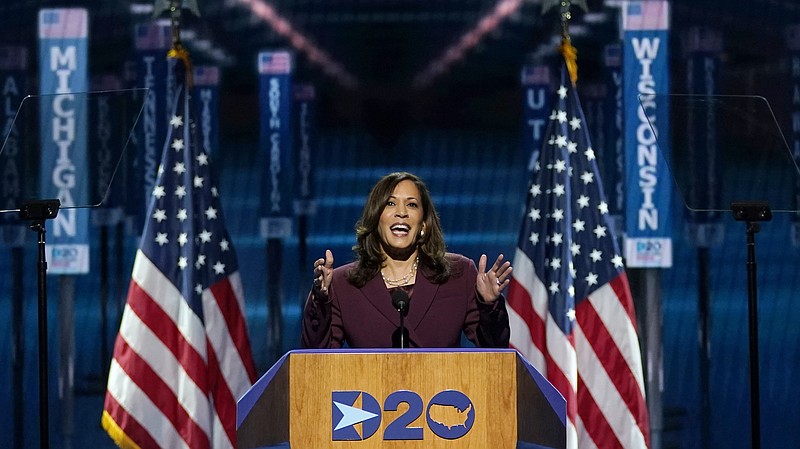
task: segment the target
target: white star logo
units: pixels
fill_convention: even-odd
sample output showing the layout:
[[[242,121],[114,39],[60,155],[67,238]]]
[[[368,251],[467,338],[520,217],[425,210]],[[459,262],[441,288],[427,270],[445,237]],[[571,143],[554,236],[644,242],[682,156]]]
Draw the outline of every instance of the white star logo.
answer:
[[[561,209],[555,209],[552,215],[552,217],[556,222],[560,222],[563,218],[564,215],[564,211]]]
[[[210,206],[206,209],[205,214],[207,218],[209,220],[218,218],[217,217],[217,210]]]
[[[538,209],[531,209],[531,210],[528,215],[529,218],[534,222],[538,221],[541,217],[540,210]]]
[[[576,317],[576,313],[574,308],[570,308],[566,313],[566,316],[570,321],[574,321]],[[573,295],[571,296],[574,296],[574,292]]]
[[[578,244],[573,242],[570,247],[570,250],[573,256],[576,256],[580,254],[581,250],[581,245]]]
[[[181,247],[188,243],[188,234],[184,232],[185,233],[180,233],[177,241]]]
[[[181,116],[173,115],[173,116],[170,121],[170,126],[174,127],[178,127],[183,125],[183,121]]]
[[[561,184],[556,184],[554,187],[553,192],[555,195],[559,197],[564,195],[565,193],[565,186]]]
[[[536,245],[539,241],[539,234],[537,233],[531,233],[530,237],[529,238],[529,242],[530,240],[532,244]]]
[[[561,260],[558,258],[554,258],[554,259],[550,261],[550,267],[554,270],[558,270],[560,267],[561,269]]]
[[[593,160],[595,159],[595,155],[593,150],[590,146],[584,153],[586,156],[588,160]]]
[[[557,136],[555,143],[559,148],[562,148],[566,146],[567,144],[567,137],[562,135],[558,135],[560,136]]]
[[[620,268],[623,267],[623,258],[619,255],[614,255],[611,260],[613,264],[616,268]]]
[[[185,221],[188,217],[188,214],[187,209],[179,209],[178,213],[176,215],[177,219],[181,221],[181,222]]]
[[[589,273],[585,278],[585,280],[589,286],[596,285],[598,284],[598,278],[597,274],[593,273]]]
[[[581,120],[577,117],[573,117],[570,121],[569,123],[572,129],[575,130],[580,129],[581,127]]]
[[[581,179],[585,185],[590,183],[593,182],[593,173],[586,171],[581,175]]]
[[[585,222],[579,219],[573,223],[573,227],[576,232],[580,232],[585,230]]]
[[[226,239],[222,239],[219,244],[222,252],[224,252],[228,250],[229,248],[229,243]]]
[[[204,182],[204,178],[197,176],[195,176],[193,182],[194,187],[199,188],[201,188],[202,187]]]
[[[606,202],[605,201],[601,201],[598,206],[598,209],[602,215],[603,213],[604,215],[608,213],[608,206]]]
[[[205,255],[201,254],[200,256],[199,254],[195,263],[195,266],[198,270],[201,266],[205,265],[206,257]]]
[[[566,162],[563,160],[558,160],[553,167],[556,171],[560,173],[566,170]]]
[[[579,206],[581,209],[589,206],[589,199],[586,195],[582,195],[578,198],[577,202]]]
[[[567,93],[567,89],[565,86],[561,85],[557,91],[558,94],[561,99],[567,98],[566,97]]]
[[[224,274],[225,270],[225,264],[221,263],[222,262],[218,262],[214,264],[213,268],[215,273],[218,274]]]
[[[594,248],[590,254],[590,258],[595,262],[599,262],[602,258],[602,251],[595,249]]]
[[[333,401],[333,403],[338,409],[342,413],[342,417],[334,429],[334,431],[349,427],[377,417],[378,415],[368,411]]]
[[[554,246],[557,246],[563,243],[563,234],[559,233],[554,233],[551,240]]]
[[[185,164],[182,162],[176,162],[173,168],[174,172],[179,175],[184,173],[186,170]]]
[[[178,263],[178,267],[182,270],[185,269],[188,264],[187,259],[188,258],[181,256],[183,257],[179,257]]]
[[[548,288],[548,290],[552,293],[550,294],[555,294],[559,292],[559,286],[557,282],[552,282]]]
[[[182,186],[177,186],[175,191],[174,193],[178,198],[182,199],[186,194],[187,193],[186,190],[185,186],[180,185]]]
[[[535,184],[531,186],[530,190],[530,194],[534,197],[535,197],[541,194],[541,189],[540,185],[536,184]]]
[[[557,119],[559,123],[566,123],[567,121],[567,116],[566,111],[560,111],[562,110],[558,111],[556,118]]]
[[[208,156],[204,153],[200,153],[196,158],[197,161],[200,166],[208,165]]]

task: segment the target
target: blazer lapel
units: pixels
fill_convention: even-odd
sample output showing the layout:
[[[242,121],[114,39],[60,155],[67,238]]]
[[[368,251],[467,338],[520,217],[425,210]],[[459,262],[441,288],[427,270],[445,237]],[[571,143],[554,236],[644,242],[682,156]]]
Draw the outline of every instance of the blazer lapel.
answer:
[[[415,329],[421,322],[431,306],[437,291],[440,286],[431,282],[425,275],[421,269],[416,278],[413,294],[409,303],[409,313],[405,321],[406,327],[410,329]],[[399,326],[399,318],[396,320]]]
[[[389,292],[384,283],[381,276],[375,276],[363,286],[360,290],[366,301],[374,307],[392,323],[396,326],[399,326],[399,312],[393,307],[391,298]]]

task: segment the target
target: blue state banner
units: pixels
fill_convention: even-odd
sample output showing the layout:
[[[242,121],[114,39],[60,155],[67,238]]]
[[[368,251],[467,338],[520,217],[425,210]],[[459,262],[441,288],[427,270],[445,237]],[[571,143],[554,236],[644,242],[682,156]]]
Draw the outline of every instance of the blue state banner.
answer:
[[[626,264],[631,267],[672,267],[672,246],[670,216],[670,206],[672,187],[665,156],[669,154],[669,129],[668,115],[662,110],[666,105],[656,101],[652,94],[667,94],[669,90],[668,50],[669,40],[669,3],[665,0],[625,2],[623,6],[623,102],[625,111],[626,197],[626,229],[625,248]]]
[[[259,52],[257,63],[259,78],[260,140],[260,150],[266,161],[266,173],[263,177],[261,201],[261,237],[266,238],[286,238],[292,235],[292,162],[292,106],[293,100],[292,83],[293,61],[292,55],[288,50]]]
[[[30,155],[25,154],[25,142],[26,136],[24,122],[29,119],[18,108],[28,91],[28,48],[21,46],[1,46],[0,51],[0,101],[2,101],[2,133],[3,145],[0,156],[0,210],[16,210],[24,198],[26,180],[32,178],[26,161]],[[2,228],[3,243],[10,246],[19,247],[24,246],[25,227],[20,225],[17,214],[3,213],[0,217]]]
[[[132,184],[141,190],[135,196],[144,199],[138,205],[134,227],[137,233],[141,231],[145,221],[144,217],[156,179],[157,171],[161,158],[164,143],[167,136],[167,108],[170,94],[166,88],[170,83],[168,65],[166,55],[171,45],[171,27],[158,22],[136,24],[134,34],[134,40],[136,55],[136,87],[148,88],[149,92],[144,100],[144,105],[137,134],[137,144],[138,156],[134,164],[139,180]]]
[[[202,146],[205,152],[210,155],[218,152],[219,142],[219,98],[220,68],[216,66],[201,65],[194,67],[193,73],[194,91],[192,97],[193,106],[199,120],[199,127]]]
[[[89,183],[87,153],[87,125],[88,111],[85,93],[88,89],[88,11],[81,8],[39,10],[38,25],[40,68],[40,126],[41,131],[40,194],[42,198],[58,198],[62,205],[57,217],[47,222],[49,236],[47,248],[48,274],[84,274],[89,272],[89,209],[76,207],[88,205]]]

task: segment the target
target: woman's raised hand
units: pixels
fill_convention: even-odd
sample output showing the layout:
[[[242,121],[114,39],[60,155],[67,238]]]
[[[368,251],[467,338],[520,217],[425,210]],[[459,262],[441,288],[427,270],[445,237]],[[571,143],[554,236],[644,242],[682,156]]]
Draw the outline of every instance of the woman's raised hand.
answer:
[[[494,302],[499,297],[501,292],[510,282],[510,277],[512,270],[511,263],[507,261],[503,262],[504,255],[500,254],[490,269],[486,271],[487,257],[484,253],[479,259],[478,268],[478,273],[476,283],[476,288],[481,297],[485,302],[490,303]]]
[[[326,250],[325,254],[325,258],[319,258],[314,263],[314,286],[323,296],[327,296],[332,279],[333,273],[333,264],[334,260],[331,250]]]

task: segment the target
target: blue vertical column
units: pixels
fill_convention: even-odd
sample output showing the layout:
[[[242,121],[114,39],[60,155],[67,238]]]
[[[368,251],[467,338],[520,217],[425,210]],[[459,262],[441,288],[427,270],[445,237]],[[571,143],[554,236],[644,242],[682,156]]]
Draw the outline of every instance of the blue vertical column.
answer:
[[[282,345],[283,283],[283,242],[292,235],[292,185],[291,180],[293,171],[292,140],[292,84],[293,58],[291,52],[281,50],[262,52],[258,54],[257,66],[259,78],[260,137],[259,148],[265,162],[261,198],[261,236],[267,240],[267,283],[268,301],[267,308],[268,320],[267,339],[268,361],[270,365],[279,358],[283,351]]]
[[[18,115],[20,103],[28,91],[28,77],[29,56],[27,47],[19,46],[2,46],[0,50],[0,101],[2,101],[3,145],[0,156],[0,210],[16,210],[25,196],[25,180],[33,177],[26,160],[26,144],[25,125],[27,117]],[[25,351],[24,312],[24,244],[26,228],[20,224],[17,215],[12,213],[1,213],[0,218],[0,230],[2,230],[2,242],[10,249],[11,271],[8,276],[13,280],[10,292],[11,306],[12,343],[13,350],[11,363],[12,375],[11,390],[12,394],[13,436],[6,440],[12,442],[13,447],[20,448],[24,445],[25,412],[24,389],[24,357]]]
[[[136,86],[150,90],[144,101],[144,108],[140,117],[141,125],[137,140],[138,155],[135,165],[139,181],[132,183],[140,189],[138,195],[138,209],[134,226],[135,231],[140,234],[145,222],[144,217],[156,179],[157,171],[167,133],[168,77],[169,70],[166,55],[171,45],[171,26],[156,22],[136,24],[134,32],[135,56],[137,67]]]
[[[550,97],[552,92],[550,67],[546,64],[536,63],[529,63],[522,66],[520,79],[523,95],[522,152],[529,157],[528,170],[533,170],[543,143],[544,134],[546,130],[547,118],[550,112]]]
[[[602,156],[604,163],[603,180],[611,222],[614,227],[615,235],[620,236],[624,235],[625,200],[625,152],[623,134],[623,116],[624,112],[623,103],[622,68],[622,46],[618,43],[608,44],[604,49],[604,77],[606,89],[603,108],[605,112],[603,139],[599,141],[603,148]]]
[[[785,32],[786,45],[789,52],[789,72],[790,86],[791,90],[787,94],[791,99],[791,133],[788,140],[793,158],[796,164],[800,167],[800,24],[793,24],[786,27]],[[792,245],[796,247],[800,246],[800,212],[792,214],[791,235],[791,239]],[[794,201],[793,206],[796,210],[800,210],[800,181],[794,187]]]
[[[304,292],[309,288],[310,280],[310,272],[307,260],[307,240],[309,219],[316,214],[314,162],[317,156],[316,103],[316,91],[313,85],[309,83],[300,83],[294,86],[293,124],[294,160],[294,190],[295,194],[294,209],[298,224],[298,256],[299,284],[298,295],[300,308],[305,300]]]
[[[192,97],[193,107],[199,120],[199,128],[202,146],[205,152],[209,155],[217,154],[219,144],[219,98],[220,70],[218,66],[199,65],[194,67],[193,71],[194,93]]]

